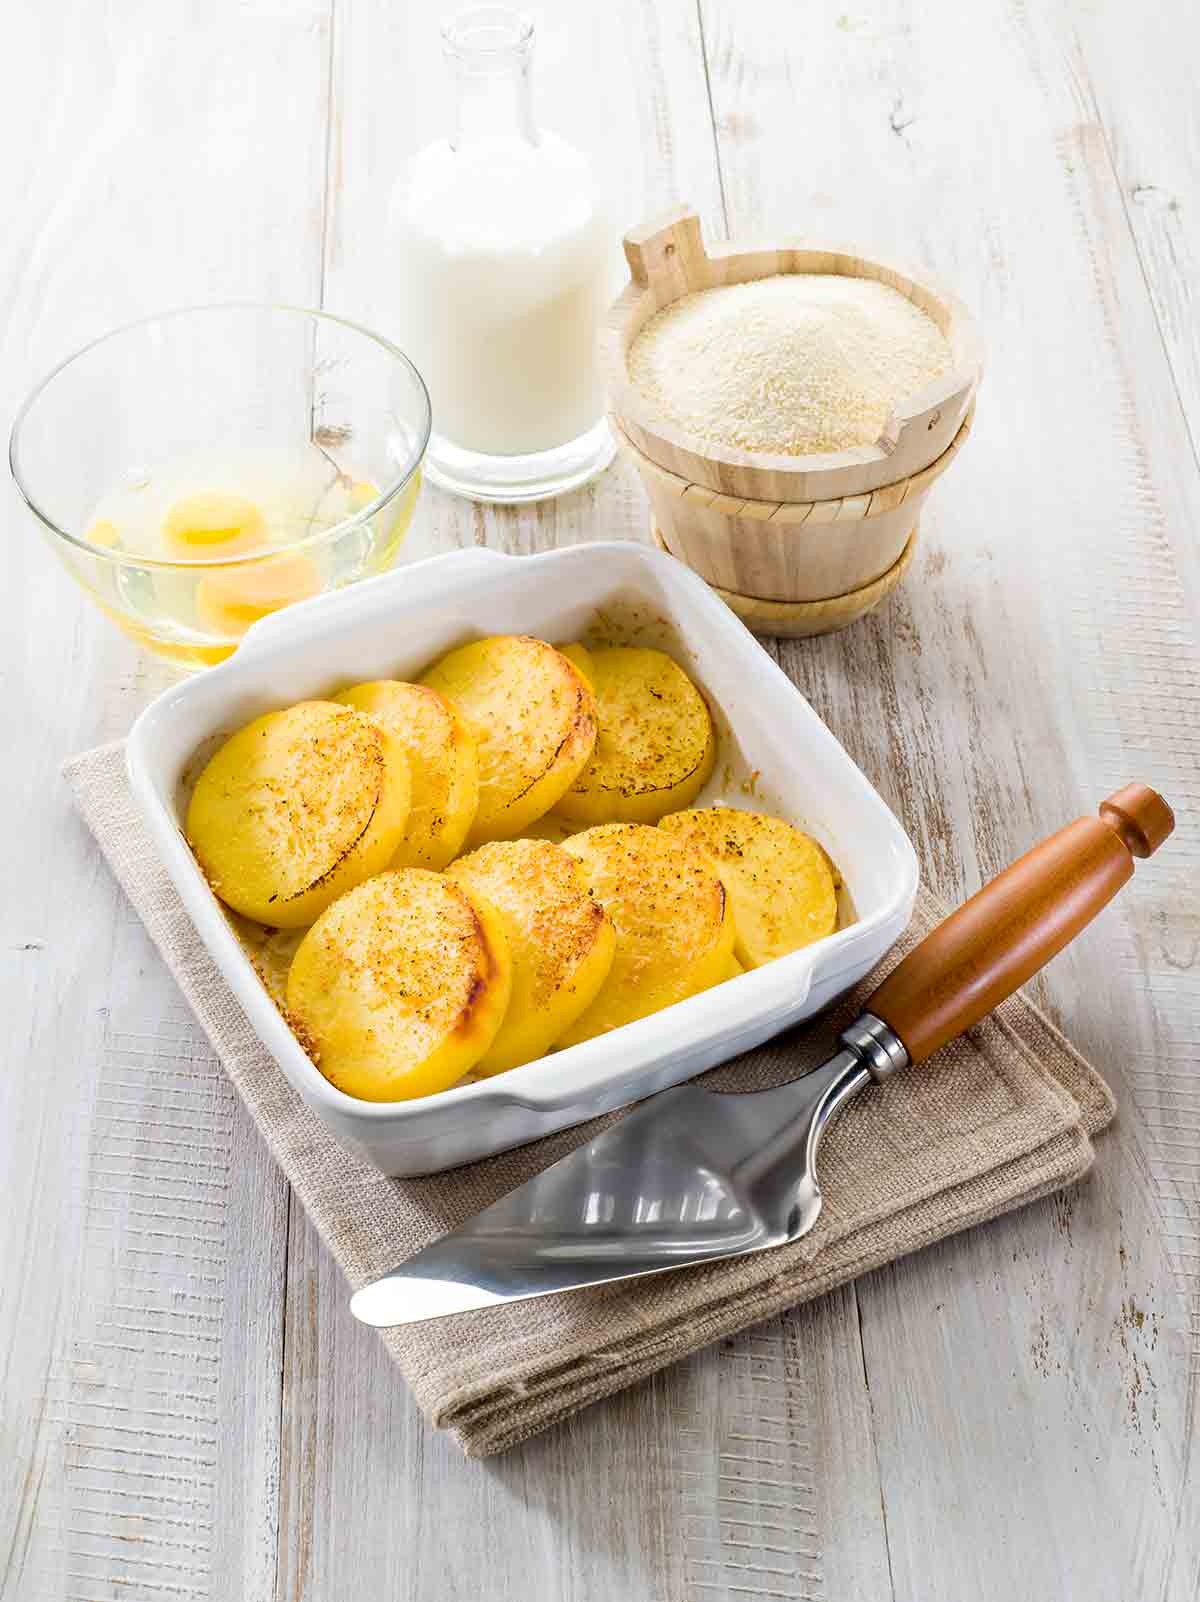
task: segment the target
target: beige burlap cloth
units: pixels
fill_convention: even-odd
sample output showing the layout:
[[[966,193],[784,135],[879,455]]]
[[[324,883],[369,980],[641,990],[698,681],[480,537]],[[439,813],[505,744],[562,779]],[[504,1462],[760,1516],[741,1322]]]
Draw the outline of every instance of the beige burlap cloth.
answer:
[[[836,1120],[822,1147],[820,1172],[825,1205],[815,1229],[801,1241],[778,1250],[606,1288],[574,1292],[387,1332],[382,1336],[422,1409],[474,1456],[500,1451],[694,1350],[831,1289],[854,1276],[1079,1179],[1093,1160],[1089,1136],[1109,1123],[1115,1108],[1106,1084],[1031,1004],[1017,997],[929,1064],[862,1092]],[[598,1120],[460,1170],[421,1179],[387,1179],[330,1135],[290,1086],[255,1034],[199,939],[151,844],[126,782],[123,747],[115,744],[77,757],[64,768],[84,819],[191,1006],[279,1164],[354,1288],[438,1236],[594,1134],[607,1120]],[[921,895],[909,933],[852,999],[831,1014],[712,1072],[704,1082],[721,1091],[750,1090],[781,1083],[824,1060],[841,1025],[884,973],[941,915],[932,897]]]

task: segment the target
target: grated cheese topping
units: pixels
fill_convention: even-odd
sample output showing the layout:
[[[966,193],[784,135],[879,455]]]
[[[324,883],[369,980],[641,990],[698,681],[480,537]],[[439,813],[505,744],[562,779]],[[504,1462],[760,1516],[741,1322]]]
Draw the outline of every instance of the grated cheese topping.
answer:
[[[894,288],[875,280],[834,274],[786,274],[687,294],[650,318],[630,347],[627,362],[631,383],[672,423],[698,437],[702,445],[792,455],[832,452],[876,441],[895,407],[952,366],[949,342],[930,316]]]

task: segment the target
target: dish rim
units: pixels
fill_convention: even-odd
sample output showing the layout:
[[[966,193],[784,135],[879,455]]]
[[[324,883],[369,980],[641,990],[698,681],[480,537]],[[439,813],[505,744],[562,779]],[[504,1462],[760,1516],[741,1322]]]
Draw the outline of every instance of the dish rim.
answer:
[[[703,581],[675,559],[636,541],[597,541],[523,557],[480,548],[440,554],[298,604],[253,625],[229,660],[165,690],[138,716],[125,745],[130,787],[200,940],[238,1000],[259,1039],[306,1101],[344,1124],[387,1126],[498,1101],[540,1113],[587,1103],[625,1077],[635,1077],[686,1037],[710,1039],[729,1026],[728,985],[739,987],[738,1022],[744,1024],[809,993],[817,960],[824,959],[832,976],[853,966],[852,951],[911,906],[920,876],[915,850],[905,830],[866,776],[795,685]],[[789,697],[817,743],[835,752],[890,838],[899,869],[890,893],[873,912],[811,945],[614,1031],[498,1075],[405,1101],[369,1102],[346,1094],[328,1081],[305,1052],[266,989],[187,844],[171,803],[161,793],[150,771],[158,728],[181,706],[252,674],[256,663],[287,653],[312,636],[308,624],[321,615],[326,637],[364,611],[384,613],[429,603],[419,590],[454,570],[520,563],[530,572],[615,557],[641,564],[687,597],[668,611],[702,616],[762,676]],[[569,1064],[569,1084],[563,1081],[562,1065]]]

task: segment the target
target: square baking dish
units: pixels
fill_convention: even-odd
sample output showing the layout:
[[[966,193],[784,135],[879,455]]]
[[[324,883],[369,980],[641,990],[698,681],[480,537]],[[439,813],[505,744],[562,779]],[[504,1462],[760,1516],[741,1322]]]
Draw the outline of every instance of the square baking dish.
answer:
[[[865,974],[897,939],[910,918],[918,880],[916,853],[894,816],[803,697],[732,613],[682,563],[640,545],[608,541],[522,558],[475,549],[434,558],[289,608],[251,627],[232,659],[163,693],[137,720],[126,747],[131,786],[161,856],[200,937],[289,1082],[334,1134],[355,1144],[384,1173],[406,1176],[443,1170],[526,1142],[687,1079],[820,1010]],[[598,627],[606,639],[668,649],[699,684],[709,701],[721,742],[715,772],[696,805],[719,801],[777,812],[819,839],[846,881],[841,928],[817,943],[631,1025],[498,1076],[464,1084],[423,1099],[391,1104],[362,1102],[334,1088],[309,1060],[272,1002],[186,845],[182,832],[189,780],[219,739],[266,711],[368,679],[413,677],[448,648],[485,634],[526,633],[562,644]]]

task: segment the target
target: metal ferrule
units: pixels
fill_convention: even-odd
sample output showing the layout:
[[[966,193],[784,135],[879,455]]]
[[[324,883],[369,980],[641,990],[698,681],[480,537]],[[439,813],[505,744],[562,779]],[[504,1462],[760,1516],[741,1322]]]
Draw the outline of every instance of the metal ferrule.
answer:
[[[909,1064],[909,1054],[900,1039],[889,1026],[873,1014],[868,1012],[859,1016],[839,1037],[839,1043],[857,1056],[875,1081],[880,1082]]]

